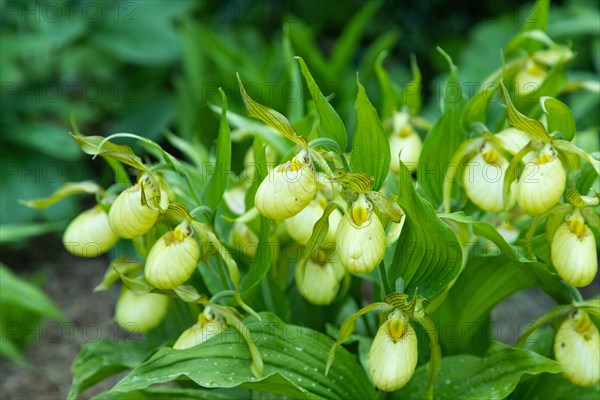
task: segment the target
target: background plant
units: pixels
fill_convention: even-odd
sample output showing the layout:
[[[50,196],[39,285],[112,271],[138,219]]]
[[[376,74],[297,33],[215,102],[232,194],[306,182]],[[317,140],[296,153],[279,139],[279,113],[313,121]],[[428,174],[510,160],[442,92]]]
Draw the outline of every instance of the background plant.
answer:
[[[167,123],[188,142],[182,142],[169,134],[170,143],[162,146],[168,151],[188,157],[188,161],[175,161],[151,143],[141,140],[141,147],[134,147],[138,155],[147,152],[153,161],[150,166],[174,171],[165,172],[165,178],[171,186],[181,189],[177,194],[179,200],[194,214],[193,191],[189,191],[188,178],[197,190],[203,204],[211,204],[210,210],[202,209],[197,211],[200,219],[206,218],[206,223],[213,224],[219,237],[226,242],[228,228],[232,225],[218,216],[231,211],[213,193],[232,187],[233,182],[226,183],[215,175],[211,178],[206,173],[198,172],[200,166],[212,160],[208,151],[217,133],[223,138],[226,130],[223,120],[218,118],[225,108],[218,96],[213,80],[203,78],[207,76],[196,71],[221,70],[224,78],[215,78],[225,89],[229,102],[226,115],[233,130],[232,138],[254,138],[254,158],[262,164],[261,147],[266,140],[276,147],[278,161],[284,161],[291,156],[291,144],[279,138],[263,125],[245,117],[235,83],[235,72],[240,72],[245,82],[265,82],[264,73],[273,65],[279,66],[279,73],[273,72],[275,76],[283,75],[292,82],[297,82],[302,86],[301,72],[291,57],[296,54],[303,55],[316,83],[320,85],[325,96],[336,93],[331,102],[349,134],[347,150],[354,150],[353,143],[362,143],[351,135],[361,129],[353,121],[353,105],[355,101],[356,85],[355,68],[348,68],[350,57],[345,53],[332,63],[338,67],[331,69],[336,73],[327,73],[317,66],[325,62],[311,54],[306,44],[311,42],[302,35],[302,25],[289,24],[283,31],[283,36],[274,42],[283,44],[267,47],[273,52],[272,59],[288,60],[280,64],[266,62],[263,68],[256,67],[256,62],[249,57],[240,64],[238,47],[239,41],[230,39],[236,45],[226,44],[228,40],[213,34],[201,24],[195,24],[193,20],[182,22],[181,28],[191,43],[183,52],[188,68],[175,79],[179,100],[176,107],[178,117],[169,120],[177,123]],[[446,285],[453,280],[461,267],[457,257],[445,263],[439,260],[431,265],[431,271],[446,271],[433,278],[419,278],[417,272],[422,260],[420,255],[434,250],[426,246],[415,252],[406,260],[403,254],[391,248],[387,257],[388,267],[385,272],[388,281],[393,285],[398,277],[402,277],[405,283],[398,287],[411,296],[418,287],[419,293],[433,301],[437,296],[438,302],[429,306],[433,319],[442,324],[464,322],[472,323],[484,332],[488,326],[492,307],[509,295],[530,285],[537,284],[546,290],[561,304],[569,303],[575,294],[559,282],[556,277],[548,273],[547,262],[534,262],[521,256],[525,241],[512,247],[502,239],[486,221],[495,224],[494,216],[483,212],[470,203],[462,191],[455,185],[451,210],[463,209],[468,218],[460,214],[443,214],[440,219],[432,211],[442,204],[444,187],[416,172],[419,180],[418,196],[411,187],[410,180],[406,175],[399,183],[392,178],[385,192],[389,195],[395,194],[407,217],[398,243],[425,243],[427,238],[420,232],[423,226],[427,227],[428,236],[439,234],[439,242],[460,244],[446,223],[460,233],[468,235],[470,231],[495,243],[502,250],[501,273],[496,265],[490,266],[484,257],[474,257],[465,262],[464,269],[454,286],[444,293]],[[472,121],[484,122],[493,133],[507,126],[503,111],[506,98],[492,102],[488,113],[484,113],[480,107],[488,105],[463,88],[469,86],[464,83],[474,82],[463,77],[476,76],[479,81],[501,65],[497,51],[504,43],[495,48],[496,53],[489,58],[481,57],[485,62],[474,63],[462,62],[438,55],[432,56],[432,60],[449,65],[451,71],[444,88],[460,88],[459,98],[465,97],[465,101],[450,101],[453,96],[441,96],[444,103],[442,118],[437,118],[440,113],[434,91],[430,102],[426,92],[423,96],[423,107],[413,109],[431,124],[418,128],[420,135],[426,137],[422,159],[426,163],[435,160],[449,162],[462,141],[466,132],[476,137],[479,131],[472,129]],[[248,292],[246,300],[255,310],[268,310],[282,318],[284,322],[301,325],[325,332],[328,325],[339,325],[345,317],[365,304],[360,279],[354,278],[349,281],[348,294],[324,309],[310,304],[303,299],[284,273],[274,277],[275,268],[269,265],[269,258],[256,258],[257,262],[236,258],[242,273],[241,292]],[[562,84],[541,91],[525,101],[514,103],[517,109],[529,118],[537,118],[542,115],[542,110],[537,101],[541,95],[559,97],[572,110],[579,132],[575,136],[577,145],[589,151],[595,150],[595,127],[586,110],[594,110],[595,95],[586,92],[585,88],[594,86],[587,81],[591,76],[584,73],[566,75],[558,68],[553,72],[562,79],[551,80]],[[153,340],[151,332],[146,341],[138,344],[92,345],[85,350],[74,366],[76,381],[72,394],[76,393],[106,373],[95,369],[93,363],[84,360],[96,351],[112,353],[117,349],[122,352],[127,347],[133,349],[127,359],[118,357],[113,361],[115,369],[135,367],[152,353],[157,346],[172,343],[179,333],[192,324],[195,315],[189,315],[183,303],[176,302],[174,307],[181,308],[183,319],[176,323],[172,319],[181,317],[172,313],[164,323],[167,333],[159,332]],[[399,111],[405,103],[405,92],[396,89],[403,83],[415,78],[414,71],[410,76],[406,67],[404,79],[396,79],[394,60],[399,60],[398,64],[408,65],[408,58],[378,57],[380,49],[387,47],[380,44],[372,46],[372,57],[364,57],[365,67],[358,73],[373,104],[380,105],[379,109],[384,127],[391,128],[386,123],[385,117],[389,110]],[[485,370],[486,362],[500,367],[504,361],[507,369],[515,365],[509,361],[526,354],[520,350],[489,343],[483,334],[474,333],[473,336],[462,336],[459,342],[444,342],[444,335],[440,337],[443,355],[448,356],[443,363],[439,380],[453,369],[453,363],[467,363],[474,367],[468,371],[471,376],[476,371]],[[306,103],[277,101],[279,97],[255,98],[259,102],[279,111],[286,115],[299,133],[313,139],[329,132],[318,128],[328,122],[328,111],[318,109],[323,103],[319,97],[311,102],[313,91],[304,91]],[[527,353],[527,363],[521,365],[521,370],[497,385],[514,389],[522,374],[533,374],[541,372],[558,372],[557,367],[546,359]],[[219,264],[213,264],[214,274],[210,269],[200,268],[193,284],[198,292],[214,295],[227,287],[219,273]],[[424,363],[428,358],[427,340],[419,340],[421,360],[422,365],[409,385],[405,390],[419,397],[423,392],[426,380]],[[369,339],[378,327],[375,317],[360,323],[353,339],[358,345],[358,354],[364,356],[369,344]],[[586,35],[594,31],[581,28],[579,32],[570,32],[566,26],[555,28],[550,24],[548,31],[550,37],[557,43],[563,43],[561,35],[574,38],[576,44],[579,37],[582,43],[588,43]],[[169,357],[167,348],[134,373],[134,377],[147,371],[147,384],[163,381],[167,375],[153,375],[158,369],[156,362],[163,356]],[[563,387],[568,384],[546,373],[536,380],[524,382],[517,387],[517,393],[543,386],[553,385]],[[578,187],[580,194],[586,195],[595,177],[594,172],[587,167],[585,162],[581,162],[582,167],[581,179]],[[457,294],[469,293],[480,287],[483,281],[491,285],[485,293],[488,297],[469,307],[467,296]],[[369,157],[382,153],[380,149],[365,150],[365,161],[360,169],[360,161],[351,156],[351,166],[374,176],[374,171],[363,169],[369,167]],[[493,28],[489,28],[489,37],[503,37],[497,33],[506,28],[508,38],[513,36],[514,22],[496,22]],[[536,52],[540,43],[531,43],[518,37],[512,49],[515,55],[523,51]],[[261,218],[259,226],[252,227],[260,243],[267,241],[271,223]],[[222,50],[199,55],[197,47],[195,60],[193,47],[199,32],[206,42],[203,47],[218,48]],[[230,385],[226,382],[210,382],[215,378],[206,376],[189,376],[201,386]],[[197,362],[193,351],[188,351],[170,373],[186,370],[185,359],[190,358],[192,363]],[[264,390],[265,386],[251,384],[253,375],[235,377],[235,384],[245,382],[246,387]],[[241,158],[250,142],[246,140],[232,148],[233,160]],[[294,383],[287,386],[286,393],[298,396],[306,394],[303,390],[312,390]],[[379,276],[375,274],[364,279],[374,282],[373,302],[380,297]],[[368,6],[356,17],[356,21],[368,20],[369,15],[376,12],[375,6]],[[582,62],[579,54],[565,69],[589,68],[589,64]],[[216,164],[227,165],[227,156],[223,146],[218,146]],[[115,389],[151,391],[155,390],[129,385],[127,380]],[[202,107],[200,113],[194,112],[208,100],[203,96],[209,89],[214,95],[210,107]],[[147,133],[145,128],[139,126],[132,129],[98,129],[103,132],[130,131]],[[537,244],[545,242],[545,231],[541,228],[536,232],[532,232]],[[477,54],[477,42],[463,50],[463,57],[468,57],[469,51]],[[110,172],[107,168],[101,183],[107,187],[111,184]],[[452,391],[440,383],[440,387],[434,388],[439,393],[445,393],[451,398]],[[90,131],[77,113],[77,123],[86,134]],[[559,9],[560,16],[578,12],[576,7],[569,9]],[[332,92],[323,91],[324,83],[335,82]],[[242,354],[246,351],[243,343],[238,345],[233,353]],[[539,260],[548,260],[548,253],[543,250],[537,254]],[[202,70],[199,66],[203,63],[219,67]],[[380,43],[392,43],[393,35],[381,39]],[[451,47],[442,45],[447,54],[456,54]],[[588,49],[582,44],[576,49],[585,55]],[[97,141],[93,150],[88,149],[88,153],[93,154],[100,149]],[[348,40],[350,50],[359,43]],[[377,94],[378,85],[381,89],[381,99],[377,102]],[[509,88],[510,73],[506,73],[505,82]],[[215,354],[222,354],[224,348],[214,348]],[[233,165],[235,172],[241,172],[241,165]],[[185,294],[185,300],[201,300]],[[277,374],[267,379],[286,379]],[[203,348],[218,342],[214,340],[198,348]],[[310,343],[302,343],[301,348],[310,349]],[[128,56],[135,53],[130,49],[122,52]],[[506,62],[510,62],[511,57],[508,46]],[[157,115],[146,110],[139,115]],[[423,68],[423,64],[418,56],[416,64]],[[532,273],[523,274],[523,268],[528,268]],[[246,32],[241,28],[240,37],[245,37]],[[473,358],[466,360],[464,354],[471,354]],[[487,244],[486,239],[479,239],[481,245]],[[237,371],[243,367],[228,365]],[[152,122],[152,129],[162,124]],[[265,320],[271,321],[270,316],[262,315]],[[490,64],[488,69],[481,66],[487,62]],[[459,66],[460,75],[454,66],[454,62]],[[551,334],[545,343],[552,343]],[[384,104],[396,104],[392,109]],[[444,269],[447,265],[452,265],[448,272]],[[270,57],[256,57],[268,61]],[[351,27],[361,26],[357,21]],[[528,28],[546,28],[541,25]],[[43,195],[49,194],[50,190],[44,190]],[[384,79],[386,69],[389,80]],[[467,103],[468,98],[478,99]],[[426,130],[431,127],[431,131],[425,136]],[[447,141],[442,147],[439,141]],[[315,355],[323,352],[315,349]],[[197,396],[201,391],[193,389]],[[554,36],[552,29],[559,30]],[[213,258],[211,262],[216,263],[218,258]],[[591,129],[586,133],[582,127]],[[271,390],[276,385],[267,385]],[[544,19],[542,13],[538,22]],[[493,48],[486,42],[486,48]],[[37,197],[32,195],[19,198]],[[248,208],[253,204],[249,199]],[[107,274],[109,281],[114,278]],[[509,286],[503,282],[513,282]],[[500,392],[504,396],[510,392]],[[543,356],[548,354],[540,350]],[[488,382],[484,374],[483,381]],[[365,396],[374,394],[365,392]],[[248,40],[254,44],[258,41]],[[172,389],[176,391],[189,389]],[[275,346],[276,351],[282,349]],[[423,220],[424,215],[430,216]],[[477,28],[484,30],[485,26]],[[236,217],[229,212],[230,217]]]

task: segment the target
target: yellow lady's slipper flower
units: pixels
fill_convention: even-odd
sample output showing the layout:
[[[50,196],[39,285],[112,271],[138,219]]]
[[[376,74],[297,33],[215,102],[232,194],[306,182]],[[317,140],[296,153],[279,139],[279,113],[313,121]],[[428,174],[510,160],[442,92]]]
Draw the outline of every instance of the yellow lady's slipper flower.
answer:
[[[303,272],[299,265],[296,266],[295,279],[299,292],[311,303],[317,305],[326,305],[331,303],[335,298],[338,292],[340,280],[343,275],[343,270],[338,261],[331,258],[324,257],[319,260],[311,258],[307,261],[306,268]],[[342,275],[339,271],[341,267]]]
[[[599,382],[600,378],[600,338],[598,330],[594,323],[590,319],[589,315],[583,309],[577,309],[570,314],[561,324],[556,334],[554,344],[554,351],[556,359],[562,366],[564,370],[563,375],[575,385],[587,387],[592,386]]]
[[[237,249],[252,259],[256,255],[259,239],[257,235],[244,223],[240,221],[235,221],[229,236],[229,242]]]
[[[124,286],[116,305],[115,320],[122,328],[130,332],[137,333],[141,333],[149,331],[158,325],[166,315],[169,304],[169,298],[163,295],[152,293],[148,293],[140,295],[136,295]]]
[[[595,277],[598,269],[598,262],[596,245],[596,241],[593,233],[587,225],[578,210],[568,216],[556,231],[552,240],[551,251],[552,262],[559,276],[571,285],[580,287],[589,285]]]
[[[364,194],[361,194],[348,211],[339,224],[337,231],[337,252],[342,265],[349,271],[353,273],[367,273],[373,270],[383,259],[386,246],[386,239],[384,229],[379,219],[372,209],[372,205],[366,198]]]
[[[290,237],[298,243],[302,245],[306,245],[311,237],[314,225],[322,216],[327,204],[323,198],[318,199],[313,199],[302,211],[295,215],[284,220],[285,226]],[[335,243],[335,240],[337,228],[342,218],[341,212],[336,208],[329,216],[329,228],[326,236],[324,240],[324,245]]]
[[[194,271],[198,262],[200,254],[200,250],[192,229],[187,221],[184,221],[173,230],[166,233],[153,245],[148,255],[144,271],[146,279],[152,286],[162,289],[171,289],[182,284],[190,278]]]
[[[388,320],[380,326],[371,346],[368,357],[368,367],[371,379],[378,389],[390,392],[400,389],[410,380],[414,373],[418,358],[418,348],[416,334],[405,314],[397,309],[388,315]]]
[[[463,184],[466,192],[470,200],[482,210],[492,212],[498,212],[503,210],[503,188],[504,178],[509,165],[509,161],[488,143],[484,143],[475,156],[468,163],[463,175]]]
[[[193,347],[205,342],[225,330],[227,326],[224,322],[215,316],[210,307],[206,307],[203,312],[199,315],[197,323],[183,332],[173,346],[173,349],[181,350]]]
[[[397,112],[393,118],[393,132],[389,138],[390,149],[391,155],[390,170],[395,173],[399,173],[399,163],[400,159],[405,164],[409,171],[413,172],[417,167],[422,149],[422,140],[410,123],[410,114],[407,112]]]
[[[549,143],[533,160],[527,163],[524,169],[517,185],[517,201],[520,207],[528,214],[534,216],[539,214],[547,210],[558,202],[564,191],[566,183],[566,174],[562,164],[557,156],[556,152]]]
[[[531,59],[524,64],[515,77],[516,90],[518,94],[525,95],[532,93],[538,90],[544,82],[548,74],[544,66]]]
[[[109,211],[109,222],[112,230],[121,238],[134,238],[142,235],[152,228],[160,213],[159,207],[154,207],[154,199],[160,195],[162,204],[164,199],[168,199],[168,194],[158,188],[147,177],[141,179],[139,183],[125,190],[116,198]],[[143,189],[145,198],[147,204],[142,204],[142,187]]]
[[[278,166],[270,172],[260,185],[255,196],[255,205],[260,214],[269,218],[276,220],[280,220],[294,216],[305,208],[315,196],[317,188],[316,174],[307,152],[303,150],[291,160]]]
[[[67,250],[73,254],[82,257],[95,257],[105,253],[117,242],[119,238],[112,230],[109,224],[108,214],[98,205],[83,212],[72,221],[65,230],[63,237],[63,242]]]

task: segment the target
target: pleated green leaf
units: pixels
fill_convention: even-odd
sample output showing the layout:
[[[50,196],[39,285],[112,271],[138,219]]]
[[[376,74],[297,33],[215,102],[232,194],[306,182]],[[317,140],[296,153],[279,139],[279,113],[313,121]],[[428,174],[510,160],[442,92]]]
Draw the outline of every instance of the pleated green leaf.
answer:
[[[250,371],[251,359],[248,348],[239,331],[231,328],[202,344],[186,350],[174,350],[170,348],[163,348],[147,361],[136,368],[113,388],[111,392],[121,392],[125,398],[127,392],[144,389],[155,384],[172,381],[185,376],[204,388],[217,388],[242,387],[259,391],[264,391],[295,398],[312,399],[348,399],[352,398],[375,399],[376,394],[367,376],[355,357],[343,349],[338,349],[337,362],[332,365],[328,375],[325,374],[327,355],[334,341],[324,335],[307,328],[285,324],[275,315],[268,313],[261,313],[261,323],[252,317],[244,321],[248,329],[247,334],[256,344],[264,362],[264,377],[260,379],[255,378]]]
[[[556,361],[549,359],[529,350],[512,347],[495,342],[483,359],[472,355],[460,355],[443,358],[440,372],[434,383],[434,391],[437,399],[503,399],[513,391],[523,375],[538,375],[544,373],[559,373],[562,369]],[[421,399],[427,384],[427,369],[421,365],[407,385],[394,394],[394,399]]]
[[[320,122],[319,127],[319,136],[332,139],[336,141],[342,151],[345,151],[347,143],[347,135],[345,127],[341,119],[335,110],[320,90],[302,57],[296,57],[300,65],[302,73],[307,83],[308,89],[314,101],[319,117]]]
[[[452,229],[438,218],[429,202],[418,194],[414,186],[410,173],[404,164],[400,162],[400,189],[397,201],[406,214],[406,219],[399,239],[397,243],[392,262],[388,267],[388,280],[393,283],[399,278],[403,278],[405,285],[404,293],[413,293],[418,290],[418,294],[431,301],[444,290],[460,271],[462,256],[460,246]]]
[[[367,96],[364,88],[357,77],[358,93],[354,108],[355,108],[357,121],[356,130],[353,140],[350,164],[353,170],[363,172],[373,177],[373,190],[379,190],[388,173],[391,157],[389,143],[382,124],[379,118],[376,110],[372,105]]]

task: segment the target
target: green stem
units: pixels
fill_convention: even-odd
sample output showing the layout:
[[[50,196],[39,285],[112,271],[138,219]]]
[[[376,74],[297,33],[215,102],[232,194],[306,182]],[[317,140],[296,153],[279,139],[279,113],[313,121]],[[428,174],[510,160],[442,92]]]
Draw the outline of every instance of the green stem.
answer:
[[[515,347],[522,347],[528,338],[538,330],[546,323],[550,321],[556,317],[561,313],[571,310],[574,307],[571,305],[562,305],[556,307],[548,313],[544,315],[537,320],[532,324],[529,325],[527,329],[523,332],[518,340],[515,345]]]
[[[157,143],[151,140],[134,134],[126,133],[116,133],[105,138],[100,144],[94,157],[95,158],[104,144],[106,142],[113,138],[118,137],[134,138],[159,151],[164,156],[166,163],[170,165],[179,175],[183,177],[191,194],[198,206],[203,205],[193,185],[189,174],[181,169],[176,163],[176,159],[167,152]]]
[[[391,293],[392,293],[391,287],[390,286],[385,268],[384,262],[382,261],[379,265],[379,270],[380,278],[382,283],[382,287],[384,291],[385,296],[384,297]]]
[[[220,277],[224,290],[226,290],[230,289],[229,284],[229,283],[226,276],[222,258],[220,257],[215,257],[216,259],[217,264]]]

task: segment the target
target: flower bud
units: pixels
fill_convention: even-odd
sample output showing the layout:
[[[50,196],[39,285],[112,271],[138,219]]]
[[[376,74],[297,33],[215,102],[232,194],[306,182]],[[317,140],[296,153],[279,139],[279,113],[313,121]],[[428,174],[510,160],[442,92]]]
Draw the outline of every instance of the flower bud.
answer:
[[[242,173],[241,177],[244,183],[248,182],[250,183],[254,182],[257,177],[257,169],[264,167],[257,165],[254,156],[254,152],[251,146],[246,153],[244,157],[244,169]],[[265,156],[268,170],[271,170],[273,166],[277,163],[277,153],[268,145],[266,145],[264,151],[265,149]]]
[[[302,211],[295,215],[284,220],[285,226],[290,237],[298,243],[302,245],[306,245],[311,237],[314,225],[321,218],[326,207],[326,202],[323,198],[312,200]],[[336,233],[339,223],[342,218],[342,213],[336,209],[328,216],[329,228],[323,243],[326,245],[330,243],[335,243]]]
[[[364,194],[361,194],[348,211],[339,224],[337,232],[337,249],[340,260],[343,266],[349,271],[353,273],[367,273],[371,271],[383,260],[386,244],[385,231],[378,217],[372,210],[372,205],[366,198]]]
[[[247,189],[243,185],[238,185],[224,192],[223,199],[228,208],[234,213],[238,215],[243,215],[245,211],[245,198]]]
[[[248,257],[253,258],[256,254],[259,240],[256,234],[251,230],[248,227],[245,223],[239,221],[235,221],[229,236],[229,242],[237,249],[243,253]]]
[[[507,243],[512,244],[518,239],[520,234],[520,230],[509,223],[505,221],[501,221],[500,223],[495,226],[497,231],[504,239]]]
[[[528,214],[534,216],[542,213],[557,203],[564,191],[566,183],[566,174],[561,162],[557,156],[556,152],[549,144],[541,150],[538,156],[526,164],[517,186],[517,201],[520,207]]]
[[[147,281],[153,286],[160,289],[172,289],[182,284],[190,278],[194,271],[198,262],[200,254],[199,247],[192,230],[187,221],[184,221],[173,230],[166,233],[160,238],[157,241],[150,250],[146,261],[145,270],[145,276]]]
[[[388,320],[380,326],[371,346],[368,357],[369,371],[372,381],[378,389],[390,392],[397,390],[404,386],[411,378],[415,370],[418,358],[418,348],[416,334],[405,314],[396,309],[388,316]]]
[[[148,293],[140,295],[136,295],[124,286],[116,305],[115,320],[124,330],[135,333],[139,333],[146,332],[156,327],[166,315],[169,304],[169,298],[160,294]]]
[[[548,74],[545,68],[540,64],[530,59],[523,66],[517,73],[515,80],[516,89],[519,94],[524,95],[537,91],[541,86],[545,80]]]
[[[173,349],[181,350],[193,347],[207,341],[211,338],[224,331],[227,327],[225,323],[214,315],[210,307],[206,307],[203,312],[199,315],[197,323],[183,332],[173,346]]]
[[[579,287],[587,286],[592,282],[596,275],[598,267],[597,251],[595,238],[593,233],[589,227],[585,225],[585,222],[578,210],[576,212],[569,215],[556,231],[552,240],[551,251],[552,262],[559,276],[571,285]]]
[[[318,260],[311,258],[307,261],[306,267],[303,275],[301,265],[296,265],[295,276],[295,281],[302,296],[307,299],[310,303],[317,305],[329,305],[335,298],[339,288],[339,270],[336,270],[336,263],[340,269],[339,262],[330,260],[325,257],[321,257],[324,259]]]
[[[149,231],[156,221],[160,213],[159,209],[153,205],[155,199],[160,196],[161,203],[163,203],[165,198],[168,199],[168,194],[161,190],[147,177],[141,179],[139,183],[125,190],[116,198],[109,211],[109,222],[112,230],[120,237],[129,239],[140,236]],[[146,204],[142,204],[142,188],[143,188]]]
[[[107,213],[98,205],[83,212],[72,221],[65,230],[63,237],[63,242],[67,250],[73,254],[82,257],[96,257],[108,251],[118,240],[118,236],[112,231],[110,227]]]
[[[554,351],[556,360],[560,363],[564,370],[563,375],[571,382],[576,385],[585,387],[592,386],[599,382],[600,378],[600,336],[597,328],[591,320],[588,314],[583,309],[575,309],[561,324],[556,334],[554,344]]]
[[[470,161],[467,166],[463,175],[463,184],[466,192],[470,200],[482,210],[492,212],[499,212],[503,210],[503,185],[504,179],[509,163],[503,156],[488,143],[484,143],[478,152]]]
[[[297,214],[305,208],[315,196],[317,188],[316,174],[306,151],[302,151],[291,160],[278,166],[270,172],[260,185],[255,196],[255,205],[260,214],[269,218],[276,220],[285,219]]]
[[[410,172],[416,170],[422,148],[422,140],[410,123],[410,115],[406,112],[397,112],[393,118],[393,132],[389,138],[390,149],[391,155],[390,170],[395,173],[399,173],[399,159],[405,164]]]

